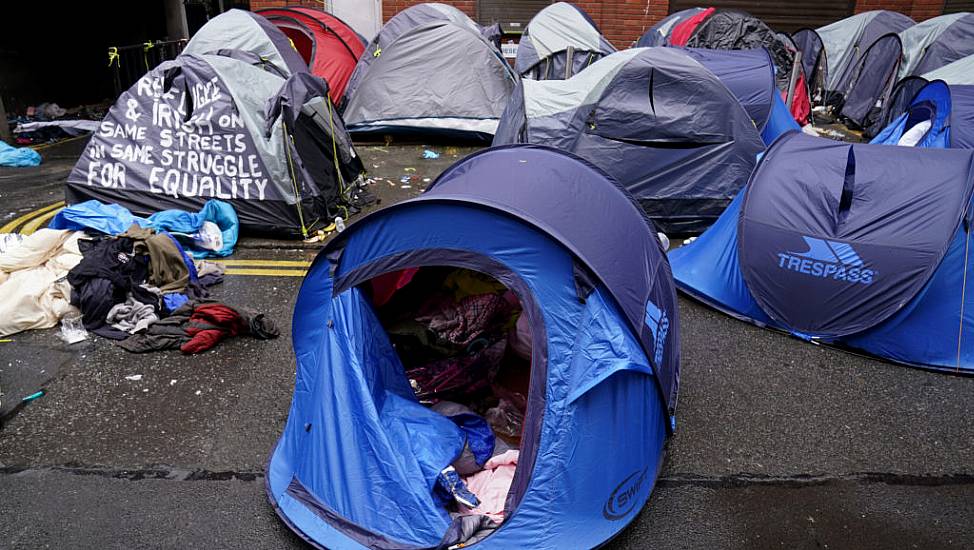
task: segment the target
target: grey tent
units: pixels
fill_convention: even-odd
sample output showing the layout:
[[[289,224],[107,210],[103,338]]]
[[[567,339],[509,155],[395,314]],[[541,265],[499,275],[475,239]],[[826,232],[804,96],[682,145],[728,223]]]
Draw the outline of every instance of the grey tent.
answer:
[[[349,82],[343,101],[343,115],[349,131],[355,133],[407,133],[489,138],[495,131],[497,123],[517,80],[516,75],[494,45],[482,35],[480,27],[459,10],[438,4],[420,4],[402,11],[386,23],[361,57]]]
[[[750,115],[716,75],[694,58],[708,52],[689,53],[675,48],[634,48],[611,54],[568,80],[550,81],[522,80],[505,112],[493,144],[530,143],[551,146],[574,153],[607,172],[639,201],[663,231],[681,233],[698,231],[714,220],[746,181],[764,145]],[[772,90],[773,75],[766,52],[757,51],[764,59],[762,89]]]
[[[448,22],[467,27],[477,32],[482,32],[479,26],[460,10],[450,5],[439,3],[422,3],[402,10],[386,22],[378,33],[367,46],[364,53],[360,57],[356,66],[348,82],[345,96],[339,106],[343,109],[350,97],[350,91],[354,89],[367,72],[372,63],[378,60],[387,48],[404,34],[409,31],[421,26],[441,22]]]
[[[183,50],[184,54],[201,55],[213,53],[221,50],[250,52],[277,68],[285,76],[301,72],[308,72],[307,65],[283,32],[261,15],[237,9],[232,9],[217,16],[210,20],[194,34]]]
[[[209,198],[227,201],[236,209],[242,228],[253,233],[303,235],[342,212],[345,192],[360,174],[363,167],[328,96],[325,82],[305,72],[284,79],[252,52],[226,51],[221,55],[182,55],[153,69],[119,97],[93,136],[67,180],[66,197],[68,204],[91,199],[120,204],[136,213],[145,214],[172,208],[197,212]]]
[[[903,57],[898,74],[899,78],[927,73],[967,56],[974,54],[974,14],[966,12],[938,16],[920,23],[900,33],[900,38],[903,45]]]
[[[891,33],[898,33],[916,24],[912,19],[898,12],[882,10],[876,10],[860,13],[815,30],[824,46],[827,67],[826,88],[829,92],[844,89],[844,83],[852,76],[847,74],[854,67],[868,47],[881,36]]]
[[[951,85],[974,85],[974,54],[972,54],[936,69],[922,75],[927,81],[942,80]]]
[[[600,32],[590,17],[581,8],[566,2],[557,2],[546,7],[535,15],[528,24],[520,41],[515,62],[515,71],[523,77],[540,80],[569,78],[603,57],[617,51]]]

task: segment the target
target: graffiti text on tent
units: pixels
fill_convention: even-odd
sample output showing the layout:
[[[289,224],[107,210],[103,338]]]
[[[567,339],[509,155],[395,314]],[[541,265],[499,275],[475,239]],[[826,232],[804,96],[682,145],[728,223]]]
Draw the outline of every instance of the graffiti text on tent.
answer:
[[[184,172],[177,169],[166,170],[159,167],[154,167],[150,170],[149,179],[149,190],[154,193],[170,195],[175,198],[188,197],[200,197],[224,199],[264,200],[268,181],[266,178],[210,176]]]

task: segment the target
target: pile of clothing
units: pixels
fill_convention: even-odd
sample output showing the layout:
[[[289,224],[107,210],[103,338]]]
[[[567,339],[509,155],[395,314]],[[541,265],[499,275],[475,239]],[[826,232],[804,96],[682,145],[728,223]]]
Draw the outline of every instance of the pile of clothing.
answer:
[[[369,290],[378,314],[403,364],[406,376],[419,401],[455,423],[465,443],[457,458],[437,475],[433,496],[454,519],[446,540],[466,545],[481,540],[497,528],[504,519],[506,499],[516,471],[530,375],[531,343],[529,327],[518,299],[509,289],[491,277],[471,270],[434,267],[402,270],[372,279]]]
[[[530,361],[530,337],[527,331],[515,330],[521,317],[521,305],[514,293],[490,277],[470,270],[428,268],[421,270],[408,270],[372,280],[373,303],[381,307],[380,315],[406,369],[406,374],[421,401],[450,400],[468,401],[491,392],[492,385],[502,365],[511,354],[520,354],[524,360]],[[407,286],[411,291],[399,293],[395,291]],[[526,327],[526,318],[520,324]]]
[[[71,297],[71,287],[64,277],[83,259],[78,242],[84,233],[60,230],[42,229],[26,237],[14,234],[0,234],[0,297],[0,338],[26,330],[55,327],[60,319],[74,310],[70,303]]]
[[[65,108],[53,102],[27,107],[23,114],[8,119],[8,124],[16,135],[15,141],[17,145],[35,145],[55,142],[96,130],[110,107],[110,103],[104,103]]]
[[[442,401],[430,408],[452,420],[464,435],[465,443],[457,459],[438,475],[434,489],[434,496],[438,502],[449,510],[455,526],[461,526],[466,534],[459,542],[469,544],[485,537],[498,527],[505,517],[505,503],[516,472],[519,450],[511,447],[503,438],[496,436],[488,421],[463,405],[454,402]]]
[[[73,290],[71,303],[81,311],[85,329],[100,336],[118,341],[122,348],[136,353],[177,348],[188,355],[210,349],[225,338],[248,334],[264,339],[278,337],[279,331],[274,323],[262,315],[208,300],[208,287],[223,281],[223,268],[218,264],[192,260],[172,234],[134,225],[121,235],[79,240],[79,247],[83,258],[66,276]]]
[[[176,348],[188,354],[203,352],[232,336],[249,335],[262,340],[279,336],[279,328],[262,314],[210,300],[209,288],[223,281],[224,268],[220,264],[192,258],[231,253],[237,237],[237,217],[230,204],[211,200],[199,214],[176,211],[163,211],[147,219],[136,217],[122,207],[90,201],[62,209],[51,222],[52,228],[42,229],[26,237],[13,234],[0,235],[0,327],[0,337],[26,330],[55,327],[62,319],[62,338],[70,343],[85,338],[87,332],[116,341],[122,348],[135,353]],[[203,240],[198,233],[178,233],[179,229],[200,231],[208,222],[218,228],[218,236]]]

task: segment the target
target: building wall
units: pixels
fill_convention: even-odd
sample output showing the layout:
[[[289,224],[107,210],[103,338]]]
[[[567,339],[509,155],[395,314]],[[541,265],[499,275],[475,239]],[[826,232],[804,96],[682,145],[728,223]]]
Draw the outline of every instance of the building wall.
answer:
[[[897,11],[911,17],[917,21],[922,21],[943,14],[944,0],[857,0],[856,5],[856,13],[873,10],[885,9],[886,10]]]
[[[576,0],[575,3],[584,9],[598,25],[606,37],[618,48],[628,48],[650,27],[668,14],[669,0]],[[856,12],[880,9],[899,11],[919,21],[940,15],[943,9],[944,0],[856,0]],[[289,5],[323,6],[321,0],[250,0],[251,9]],[[386,21],[400,11],[408,7],[422,2],[422,0],[383,0],[383,20]],[[438,0],[444,3],[454,5],[476,20],[477,14],[477,0]],[[701,0],[700,5],[707,6],[706,0]],[[783,2],[788,0],[777,0]]]
[[[292,6],[301,6],[317,8],[321,9],[324,3],[320,0],[250,0],[250,9],[253,11],[266,8]]]

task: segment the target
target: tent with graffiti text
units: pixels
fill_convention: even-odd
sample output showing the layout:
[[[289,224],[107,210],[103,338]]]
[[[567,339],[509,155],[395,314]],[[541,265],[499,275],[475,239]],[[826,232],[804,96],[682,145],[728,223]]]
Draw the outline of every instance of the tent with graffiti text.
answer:
[[[669,252],[678,289],[734,317],[818,343],[829,344],[908,365],[939,370],[974,373],[974,290],[968,297],[968,277],[974,277],[974,256],[969,249],[974,183],[974,151],[843,143],[796,133],[785,134],[767,151],[742,191],[715,224],[693,242]]]
[[[347,192],[362,172],[362,165],[353,148],[341,120],[329,100],[326,82],[303,71],[286,79],[268,68],[255,53],[230,49],[219,54],[183,55],[159,65],[118,98],[93,136],[67,180],[66,199],[71,204],[90,199],[119,204],[140,215],[168,209],[198,210],[211,198],[228,202],[236,209],[244,232],[271,234],[305,235],[343,212]]]

